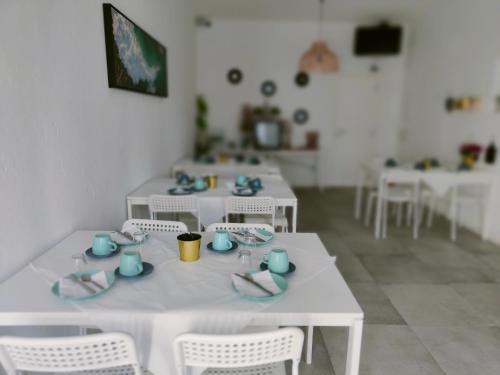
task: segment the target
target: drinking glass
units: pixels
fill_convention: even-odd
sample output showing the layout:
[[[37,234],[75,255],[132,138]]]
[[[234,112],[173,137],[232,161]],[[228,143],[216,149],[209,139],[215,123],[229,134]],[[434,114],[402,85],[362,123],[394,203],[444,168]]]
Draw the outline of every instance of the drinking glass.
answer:
[[[78,254],[73,254],[72,257],[74,270],[77,272],[80,272],[84,270],[87,264],[87,260],[85,254],[80,254],[82,253]]]
[[[252,266],[251,251],[246,249],[241,249],[238,254],[238,258],[241,268],[242,272],[248,272],[252,271]]]

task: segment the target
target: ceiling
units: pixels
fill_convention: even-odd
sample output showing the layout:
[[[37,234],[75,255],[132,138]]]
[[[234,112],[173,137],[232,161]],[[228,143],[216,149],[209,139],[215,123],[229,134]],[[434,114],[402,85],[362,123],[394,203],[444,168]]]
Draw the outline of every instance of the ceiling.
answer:
[[[214,18],[237,18],[260,19],[301,20],[316,20],[318,16],[318,0],[194,0],[196,14]],[[432,4],[432,0],[325,0],[325,8],[324,19],[332,21],[366,22],[384,19],[395,21],[411,21],[421,13],[428,5]]]

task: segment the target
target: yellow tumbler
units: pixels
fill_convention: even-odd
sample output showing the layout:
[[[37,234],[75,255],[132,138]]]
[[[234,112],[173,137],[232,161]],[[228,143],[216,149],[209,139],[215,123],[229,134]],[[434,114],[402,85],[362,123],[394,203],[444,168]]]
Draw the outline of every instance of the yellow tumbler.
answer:
[[[179,254],[180,260],[186,262],[190,262],[197,261],[200,257],[201,235],[196,233],[184,233],[177,237],[179,249]]]

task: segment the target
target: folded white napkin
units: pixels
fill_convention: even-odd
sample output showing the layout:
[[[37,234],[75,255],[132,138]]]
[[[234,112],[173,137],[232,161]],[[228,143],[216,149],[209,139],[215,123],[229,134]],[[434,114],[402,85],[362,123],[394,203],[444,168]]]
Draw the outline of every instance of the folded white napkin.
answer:
[[[84,287],[79,283],[71,279],[64,277],[59,280],[59,295],[65,297],[87,297],[96,293],[92,293]],[[109,284],[106,275],[105,271],[99,271],[91,276],[92,280],[100,285],[105,289],[109,287]],[[101,291],[100,288],[89,281],[88,282],[80,281],[89,287],[97,293]]]
[[[134,242],[119,233],[111,233],[111,237],[113,241],[120,245],[126,245],[141,242],[146,238],[147,234],[145,233],[135,226],[131,224],[124,223],[122,227],[121,232],[130,234],[134,238]]]
[[[250,282],[234,274],[231,275],[234,286],[241,294],[253,297],[261,297],[270,296],[266,292],[261,289]],[[245,276],[252,278],[255,282],[259,284],[274,294],[278,294],[282,291],[279,287],[274,281],[270,272],[267,270],[262,272],[254,273],[251,275],[245,274]]]
[[[267,242],[272,239],[273,235],[272,233],[269,233],[269,235],[266,234],[261,232],[254,229],[249,229],[248,232],[253,235],[257,238]],[[237,238],[238,240],[243,242],[245,236],[242,234],[234,234]]]
[[[245,187],[241,188],[235,187],[237,188],[233,189],[233,193],[238,194],[252,194],[253,192],[253,190],[249,188]]]

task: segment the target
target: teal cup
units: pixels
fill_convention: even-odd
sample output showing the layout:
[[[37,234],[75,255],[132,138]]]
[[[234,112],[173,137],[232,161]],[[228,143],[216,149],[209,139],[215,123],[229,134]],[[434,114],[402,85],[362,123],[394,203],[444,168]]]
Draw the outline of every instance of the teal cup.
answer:
[[[218,230],[214,232],[212,246],[214,250],[217,250],[222,251],[230,249],[232,246],[232,242],[230,241],[230,237],[228,232],[224,230]]]
[[[240,176],[237,176],[236,180],[236,184],[241,186],[246,184],[247,182],[247,177],[243,175],[238,175]]]
[[[139,274],[143,271],[143,265],[142,260],[140,254],[136,251],[125,251],[120,258],[120,262],[119,271],[121,275],[128,276],[135,276]]]
[[[111,238],[108,234],[102,233],[100,234],[96,234],[93,240],[92,249],[92,253],[96,255],[102,255],[100,256],[108,255],[113,251],[117,250],[117,244],[111,240]]]
[[[205,180],[201,177],[197,177],[195,180],[194,184],[194,188],[197,190],[201,190],[205,189],[206,185],[206,184]]]
[[[267,263],[269,271],[276,273],[284,273],[288,271],[289,267],[289,260],[288,255],[286,250],[282,249],[274,249],[269,253],[264,255],[263,262]]]

